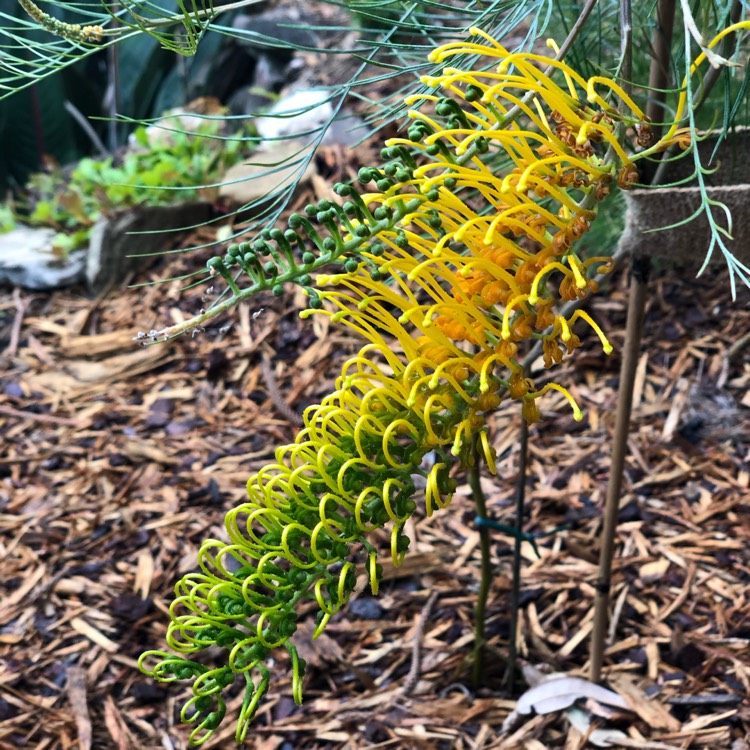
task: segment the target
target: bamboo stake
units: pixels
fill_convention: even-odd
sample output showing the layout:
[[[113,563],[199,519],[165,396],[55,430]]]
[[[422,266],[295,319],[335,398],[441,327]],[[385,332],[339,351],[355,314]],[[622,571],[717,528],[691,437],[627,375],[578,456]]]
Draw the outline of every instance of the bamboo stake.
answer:
[[[605,642],[609,623],[609,599],[616,530],[630,422],[635,375],[640,352],[650,261],[649,257],[636,255],[632,262],[627,321],[621,368],[609,482],[605,506],[600,551],[599,569],[595,585],[595,609],[591,645],[590,672],[592,681],[597,682],[601,679]],[[649,84],[651,88],[664,90],[668,82],[671,41],[675,7],[675,0],[660,0],[657,11],[657,25],[654,35],[654,55],[651,63]],[[663,93],[657,91],[646,109],[649,116],[656,124],[663,118]],[[629,33],[629,19],[623,19],[623,47],[630,46],[626,38]],[[620,6],[625,16],[629,11],[627,0]],[[661,127],[657,124],[652,128],[657,138]],[[623,50],[623,59],[629,59],[629,52]],[[623,76],[629,77],[631,72],[623,70]]]

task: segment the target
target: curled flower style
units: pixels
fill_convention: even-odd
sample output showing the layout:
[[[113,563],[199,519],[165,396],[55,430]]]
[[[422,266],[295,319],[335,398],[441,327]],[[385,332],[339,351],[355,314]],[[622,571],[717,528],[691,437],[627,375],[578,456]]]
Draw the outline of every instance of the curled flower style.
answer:
[[[305,665],[289,640],[297,628],[296,606],[303,597],[318,602],[317,634],[348,599],[357,581],[357,568],[350,558],[359,546],[363,551],[372,590],[376,593],[382,568],[377,562],[375,549],[366,541],[365,535],[388,524],[391,528],[391,551],[394,563],[401,563],[410,542],[402,527],[415,510],[415,476],[424,476],[426,512],[448,505],[456,483],[449,475],[450,460],[445,450],[466,420],[463,397],[449,388],[434,388],[427,397],[418,386],[423,366],[417,359],[407,367],[386,347],[368,346],[345,364],[335,392],[304,414],[304,426],[294,443],[277,449],[275,463],[265,467],[247,481],[248,501],[229,512],[225,520],[230,543],[207,540],[199,551],[199,572],[186,575],[176,586],[176,598],[171,607],[167,643],[177,655],[150,651],[141,658],[142,669],[161,681],[192,680],[194,696],[183,709],[182,720],[196,724],[190,739],[196,744],[206,740],[223,718],[226,708],[221,692],[239,677],[246,680],[245,699],[237,730],[237,741],[243,741],[249,722],[270,681],[264,662],[271,650],[285,646],[292,656],[295,698],[300,698]],[[185,658],[213,644],[229,649],[226,665],[212,670]],[[426,452],[434,450],[437,460],[427,469],[420,468]]]
[[[377,191],[361,194],[351,185],[335,186],[343,204],[327,200],[291,217],[288,230],[264,230],[256,244],[235,246],[208,265],[239,293],[229,268],[237,263],[255,282],[253,289],[283,292],[282,281],[296,281],[310,296],[310,314],[326,315],[358,332],[367,344],[344,365],[334,393],[304,413],[304,426],[294,443],[277,449],[275,461],[249,478],[248,501],[226,514],[227,543],[209,539],[199,550],[199,569],[177,583],[167,640],[174,653],[149,652],[142,657],[142,669],[160,681],[191,680],[193,696],[182,711],[182,719],[195,725],[190,741],[205,742],[227,710],[221,693],[237,679],[245,679],[245,694],[236,734],[240,742],[271,678],[265,660],[274,649],[285,647],[290,655],[295,700],[300,701],[305,665],[292,644],[300,601],[317,603],[317,635],[349,598],[362,567],[376,593],[381,568],[367,534],[388,526],[392,559],[398,565],[410,545],[403,526],[416,509],[417,484],[423,485],[425,514],[448,505],[456,485],[451,470],[477,459],[470,447],[476,443],[493,473],[495,457],[486,431],[486,416],[505,399],[517,400],[527,421],[540,419],[538,399],[553,389],[567,397],[578,420],[582,413],[566,388],[551,381],[540,387],[525,373],[518,354],[527,341],[542,341],[544,366],[551,367],[582,344],[573,327],[581,320],[599,337],[606,353],[613,350],[597,323],[583,310],[565,316],[557,307],[561,302],[583,299],[598,289],[596,276],[612,268],[609,258],[583,257],[576,248],[596,217],[597,203],[615,187],[626,188],[638,178],[633,161],[622,145],[624,126],[634,126],[641,144],[649,128],[642,113],[615,83],[599,76],[586,81],[563,63],[533,54],[511,53],[476,29],[484,43],[453,43],[432,52],[431,60],[442,64],[468,52],[500,60],[496,70],[466,71],[448,66],[424,82],[437,93],[412,98],[408,136],[387,142],[382,167],[362,169],[359,180]],[[228,650],[224,665],[212,669],[188,658],[212,644]],[[343,261],[343,271],[311,276],[332,260]],[[616,95],[629,111],[621,112],[606,101],[602,92]],[[563,78],[563,88],[539,68],[549,64]],[[510,165],[498,170],[500,156]]]

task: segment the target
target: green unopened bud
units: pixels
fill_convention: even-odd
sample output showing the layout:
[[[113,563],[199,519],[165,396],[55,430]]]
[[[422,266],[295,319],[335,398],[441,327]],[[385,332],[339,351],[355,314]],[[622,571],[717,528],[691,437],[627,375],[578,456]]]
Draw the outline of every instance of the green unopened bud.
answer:
[[[296,623],[290,620],[285,620],[280,623],[278,629],[279,633],[284,637],[290,637],[295,634],[298,627]]]
[[[284,288],[282,284],[277,284],[272,287],[272,292],[275,296],[279,297],[283,295],[284,293]]]
[[[290,570],[287,577],[290,582],[291,583],[298,587],[302,585],[306,582],[307,578],[307,573],[303,570],[298,568],[294,568]]]
[[[226,647],[231,645],[237,640],[231,632],[224,632],[216,638],[215,644],[221,647]],[[239,612],[236,614],[240,614]]]
[[[377,171],[370,167],[364,167],[359,170],[358,175],[358,180],[364,185],[370,182],[378,176]]]
[[[453,101],[445,97],[441,97],[438,102],[435,108],[435,113],[442,117],[447,117],[453,114],[454,109],[452,105]]]
[[[399,534],[396,540],[396,549],[398,553],[405,553],[408,549],[410,545],[410,538],[403,534]]]
[[[349,273],[352,273],[356,271],[359,265],[358,261],[353,258],[349,258],[344,265],[345,270]]]
[[[302,261],[304,265],[309,265],[315,262],[315,255],[311,252],[307,251],[302,254]]]
[[[224,265],[224,261],[220,256],[215,256],[207,261],[206,265],[210,272],[212,272],[212,275],[216,273],[221,273],[225,270]]]

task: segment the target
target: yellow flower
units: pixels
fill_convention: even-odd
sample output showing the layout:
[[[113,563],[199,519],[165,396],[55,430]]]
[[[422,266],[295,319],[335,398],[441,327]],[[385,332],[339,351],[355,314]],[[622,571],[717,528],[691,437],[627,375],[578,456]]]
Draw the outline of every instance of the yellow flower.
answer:
[[[555,382],[537,388],[518,360],[526,342],[542,341],[545,366],[551,367],[582,343],[572,327],[580,319],[593,329],[608,354],[612,348],[596,322],[580,309],[567,318],[556,307],[562,301],[583,298],[598,289],[594,276],[612,267],[609,259],[581,257],[576,248],[596,217],[596,204],[614,185],[629,186],[634,170],[617,134],[618,122],[639,123],[643,115],[614,82],[598,77],[585,81],[565,64],[532,54],[512,53],[477,30],[487,44],[452,43],[435,51],[430,57],[438,63],[468,51],[500,60],[495,71],[463,71],[447,67],[424,82],[447,95],[420,96],[424,110],[411,110],[408,137],[388,141],[382,169],[363,169],[359,180],[378,189],[360,196],[346,185],[338,193],[353,200],[341,206],[327,201],[290,221],[291,234],[267,231],[249,252],[237,246],[229,258],[251,274],[276,274],[282,254],[292,258],[291,244],[302,228],[317,247],[326,247],[310,219],[331,229],[328,246],[360,249],[347,260],[344,271],[298,282],[312,294],[312,314],[326,315],[356,331],[367,344],[344,365],[334,393],[304,413],[304,426],[294,443],[277,449],[276,460],[249,478],[247,501],[226,515],[227,543],[207,540],[199,552],[200,572],[188,574],[177,584],[167,639],[175,654],[151,651],[142,657],[142,668],[159,681],[192,680],[193,694],[181,717],[195,725],[190,741],[205,742],[225,715],[222,691],[237,678],[247,681],[236,738],[241,741],[271,677],[264,663],[272,650],[283,646],[290,652],[295,700],[300,700],[304,665],[292,643],[299,602],[312,599],[318,606],[316,635],[347,601],[362,565],[376,593],[381,569],[366,534],[389,525],[393,562],[400,563],[410,543],[403,526],[417,508],[415,476],[423,477],[425,514],[447,505],[455,488],[453,465],[469,466],[475,436],[490,471],[495,472],[495,455],[487,433],[485,416],[506,399],[518,401],[528,422],[540,419],[538,399],[554,389],[570,400],[576,420],[583,416],[568,390]],[[213,670],[186,658],[212,644],[228,649],[226,664]],[[612,109],[598,91],[612,90],[632,108],[627,114]],[[564,91],[538,65],[552,65],[565,79]],[[220,258],[212,268],[232,279]],[[301,262],[310,268],[315,256],[305,251]],[[524,116],[524,127],[511,116],[516,109]],[[259,257],[270,254],[274,260],[263,265]],[[510,166],[498,170],[500,155]]]

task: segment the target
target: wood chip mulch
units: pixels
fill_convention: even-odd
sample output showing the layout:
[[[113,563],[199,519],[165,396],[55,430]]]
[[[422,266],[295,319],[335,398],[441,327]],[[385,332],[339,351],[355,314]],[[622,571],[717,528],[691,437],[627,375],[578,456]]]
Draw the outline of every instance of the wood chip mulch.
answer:
[[[259,301],[196,336],[140,349],[131,340],[136,331],[162,327],[207,305],[201,287],[182,292],[184,281],[120,289],[94,300],[75,290],[47,294],[0,290],[0,618],[0,747],[57,750],[72,748],[185,748],[187,734],[176,717],[183,698],[178,688],[155,685],[135,669],[140,652],[162,646],[174,581],[193,568],[201,539],[222,536],[222,514],[243,498],[243,483],[296,429],[289,419],[329,391],[341,361],[360,343],[323,319],[301,321],[299,296]],[[609,687],[630,698],[638,713],[612,721],[629,736],[627,747],[747,750],[750,725],[750,367],[747,354],[750,307],[747,289],[732,303],[723,270],[696,281],[688,271],[663,270],[653,281],[639,368],[612,594],[614,614],[606,674]],[[490,595],[483,688],[473,692],[470,682],[474,603],[478,586],[479,539],[468,489],[462,484],[450,510],[410,521],[411,551],[400,570],[388,565],[380,597],[372,598],[364,587],[316,642],[305,624],[296,640],[310,664],[303,708],[293,705],[284,656],[275,663],[273,690],[256,718],[247,747],[262,750],[393,748],[583,748],[591,745],[561,712],[530,718],[504,737],[500,726],[518,698],[501,689],[508,634],[512,539],[498,532],[493,537],[494,578]],[[587,417],[575,424],[565,401],[551,396],[543,401],[544,421],[532,429],[526,531],[537,534],[541,558],[524,542],[520,654],[526,662],[585,677],[602,509],[606,489],[619,362],[601,355],[592,335],[557,379],[571,386]],[[512,524],[519,418],[511,409],[494,419],[494,442],[500,456],[498,477],[483,480],[494,518]],[[618,350],[622,343],[626,289],[620,277],[593,307]],[[138,280],[153,281],[196,267],[200,259],[177,255]],[[233,748],[231,719],[206,748]],[[414,648],[422,652],[419,673],[414,670]]]

